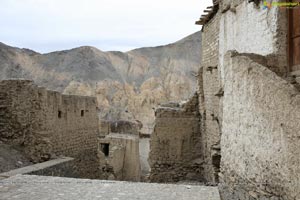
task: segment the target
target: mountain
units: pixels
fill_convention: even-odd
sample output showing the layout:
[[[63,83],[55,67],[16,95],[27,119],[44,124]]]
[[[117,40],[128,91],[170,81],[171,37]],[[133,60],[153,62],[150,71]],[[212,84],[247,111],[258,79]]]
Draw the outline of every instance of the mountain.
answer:
[[[97,97],[99,110],[99,116],[104,119],[111,120],[123,119],[128,120],[138,120],[142,122],[144,126],[142,132],[147,133],[151,132],[154,120],[154,109],[158,104],[168,101],[181,101],[187,99],[196,89],[196,79],[195,75],[200,67],[201,35],[200,31],[193,34],[181,40],[171,44],[163,46],[141,48],[126,52],[120,52],[116,51],[104,52],[96,48],[88,46],[79,47],[74,49],[43,54],[27,49],[22,49],[8,46],[0,42],[0,79],[17,78],[33,79],[38,85],[67,94],[86,95],[92,95]]]

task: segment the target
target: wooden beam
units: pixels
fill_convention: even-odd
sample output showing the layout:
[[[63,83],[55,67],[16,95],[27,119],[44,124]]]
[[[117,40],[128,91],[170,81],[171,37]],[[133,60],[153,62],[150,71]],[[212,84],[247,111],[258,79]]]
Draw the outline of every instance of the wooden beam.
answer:
[[[205,22],[201,20],[197,21],[194,23],[197,25],[204,25]]]

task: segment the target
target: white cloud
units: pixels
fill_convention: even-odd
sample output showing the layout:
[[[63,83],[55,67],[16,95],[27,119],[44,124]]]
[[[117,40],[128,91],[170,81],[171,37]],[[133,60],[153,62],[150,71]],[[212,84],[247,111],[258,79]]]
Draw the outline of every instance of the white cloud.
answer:
[[[15,46],[30,48],[42,52],[46,52],[71,48],[84,45],[91,45],[103,50],[128,50],[132,48],[146,46],[154,46],[173,42],[201,29],[200,27],[193,24],[200,16],[205,8],[213,3],[209,0],[187,0],[183,1],[159,0],[55,0],[0,0],[0,41]]]

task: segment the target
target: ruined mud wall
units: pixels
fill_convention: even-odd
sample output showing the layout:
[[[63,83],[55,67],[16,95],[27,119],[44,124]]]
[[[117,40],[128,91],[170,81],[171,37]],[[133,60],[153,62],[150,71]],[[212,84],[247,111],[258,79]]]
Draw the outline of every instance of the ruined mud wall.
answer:
[[[45,116],[40,112],[42,106],[39,97],[39,93],[40,89],[33,85],[31,81],[23,80],[7,80],[0,82],[0,108],[1,115],[0,119],[1,121],[0,132],[1,136],[0,138],[4,143],[23,146],[28,157],[32,160],[36,162],[42,161],[50,159],[52,152],[52,147],[49,140],[50,134],[43,131],[45,120],[44,122]]]
[[[98,159],[100,174],[101,179],[111,180],[130,181],[140,181],[142,176],[141,171],[140,155],[139,134],[142,127],[141,123],[137,121],[114,120],[101,120],[99,126],[100,137],[98,139]]]
[[[62,155],[74,157],[77,165],[83,175],[82,176],[86,178],[97,178],[97,149],[98,119],[96,109],[96,98],[70,95],[62,95],[56,92],[47,91],[44,96],[41,96],[46,103],[44,107],[46,112],[46,123],[45,125],[51,134],[51,140],[53,151],[56,155]]]
[[[22,146],[28,157],[35,162],[45,161],[60,155],[69,156],[74,157],[80,169],[85,170],[81,173],[86,177],[94,177],[96,166],[97,141],[98,121],[96,110],[96,98],[64,95],[57,92],[47,90],[34,85],[32,81],[22,80],[6,80],[0,82],[0,91],[1,107],[0,112],[2,124],[0,128],[1,140],[6,143]]]
[[[141,175],[141,170],[139,152],[139,139],[138,135],[126,134],[111,133],[104,138],[99,138],[98,143],[98,157],[99,167],[101,174],[100,178],[103,179],[110,180],[133,181],[140,181]],[[103,145],[108,145],[106,147]]]
[[[150,181],[155,182],[175,182],[183,180],[202,180],[202,171],[201,166],[202,162],[201,149],[201,135],[199,129],[198,95],[194,95],[189,102],[182,107],[161,107],[156,110],[156,118],[154,131],[151,136],[149,162],[151,168],[150,177]]]
[[[203,37],[202,44],[202,68],[199,73],[199,77],[198,81],[199,87],[199,110],[201,117],[202,146],[203,162],[203,167],[204,169],[203,174],[205,182],[218,182],[218,176],[220,165],[220,151],[221,117],[219,116],[220,108],[220,100],[222,91],[220,81],[218,69],[219,67],[219,58],[218,54],[219,48],[219,28],[220,14],[216,14],[214,18],[203,27],[202,33]]]
[[[259,64],[247,57],[236,54],[228,54],[225,59],[225,65],[224,72],[225,78],[224,109],[222,141],[222,180],[221,189],[223,198],[232,200],[253,198],[256,199],[300,199],[300,169],[299,165],[300,161],[300,151],[299,147],[300,139],[300,126],[299,122],[300,116],[300,93],[294,87],[271,71],[266,67]]]

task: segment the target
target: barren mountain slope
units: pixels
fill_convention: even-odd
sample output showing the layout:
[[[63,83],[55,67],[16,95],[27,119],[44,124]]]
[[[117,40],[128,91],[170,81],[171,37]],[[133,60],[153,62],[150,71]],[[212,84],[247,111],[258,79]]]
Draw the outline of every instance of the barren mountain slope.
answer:
[[[150,133],[154,118],[154,114],[153,110],[159,103],[167,101],[179,101],[187,99],[195,90],[196,84],[196,79],[195,75],[200,66],[201,34],[197,32],[175,43],[164,46],[136,49],[125,53],[121,52],[104,52],[92,47],[85,46],[69,50],[42,54],[26,49],[21,49],[8,46],[4,44],[0,43],[0,79],[15,78],[21,78],[32,79],[39,85],[68,94],[89,95],[95,95],[98,100],[99,114],[102,118],[109,119],[119,119],[140,120],[144,125],[143,132]]]

